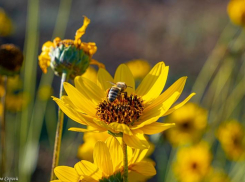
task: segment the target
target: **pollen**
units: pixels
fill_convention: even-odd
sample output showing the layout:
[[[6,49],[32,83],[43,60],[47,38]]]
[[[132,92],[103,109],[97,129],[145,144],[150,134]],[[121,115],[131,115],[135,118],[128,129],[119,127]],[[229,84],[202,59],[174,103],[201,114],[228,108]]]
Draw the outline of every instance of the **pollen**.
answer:
[[[124,92],[116,99],[112,102],[111,102],[107,99],[106,99],[99,104],[97,108],[97,114],[96,112],[97,117],[98,117],[106,123],[109,124],[114,122],[121,123],[128,125],[133,125],[139,118],[141,116],[144,109],[143,100],[139,96],[132,94],[129,97],[126,92]]]

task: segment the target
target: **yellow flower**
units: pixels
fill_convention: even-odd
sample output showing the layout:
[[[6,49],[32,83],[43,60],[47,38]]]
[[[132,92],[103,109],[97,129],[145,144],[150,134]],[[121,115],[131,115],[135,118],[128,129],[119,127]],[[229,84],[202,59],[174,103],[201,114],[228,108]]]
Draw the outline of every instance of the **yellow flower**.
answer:
[[[5,11],[1,8],[0,9],[0,36],[7,36],[11,35],[11,34],[13,30],[12,22],[10,18],[6,15]]]
[[[176,111],[168,117],[167,121],[172,123],[172,122],[176,124],[176,126],[170,130],[169,129],[166,133],[167,137],[172,144],[174,145],[178,145],[196,141],[200,139],[201,135],[207,124],[207,117],[208,115],[206,110],[193,103],[187,103],[186,105]]]
[[[145,77],[150,70],[151,68],[150,64],[147,61],[138,59],[136,60],[132,60],[126,63],[126,64],[132,73],[135,79],[141,79]]]
[[[174,165],[174,171],[177,178],[182,182],[197,182],[203,180],[204,178],[208,173],[210,169],[211,157],[211,156],[208,145],[205,143],[200,143],[200,144],[190,147],[181,148],[178,152],[177,155],[176,163]]]
[[[245,156],[245,130],[243,126],[237,121],[236,120],[232,120],[222,124],[219,128],[217,132],[217,137],[221,144],[223,148],[226,153],[227,157],[231,160],[243,160]]]
[[[170,108],[180,96],[184,87],[187,77],[183,77],[178,80],[170,87],[161,94],[167,78],[169,68],[162,62],[160,62],[152,68],[135,91],[135,81],[132,74],[129,69],[125,64],[120,65],[116,71],[114,78],[104,69],[99,69],[97,84],[83,77],[76,77],[74,81],[75,83],[75,87],[68,83],[64,82],[64,88],[68,96],[64,96],[60,99],[53,97],[54,100],[69,118],[83,125],[87,125],[92,127],[92,129],[74,128],[70,128],[69,130],[80,132],[100,132],[109,131],[115,134],[123,134],[123,139],[129,147],[142,149],[149,148],[149,145],[143,134],[152,135],[163,131],[173,126],[173,123],[163,123],[157,122],[158,119],[171,113],[181,107],[195,94],[193,93],[188,96],[184,101]],[[112,87],[111,83],[108,82],[124,82],[128,85],[127,89],[123,92],[112,102],[108,100],[107,95],[108,89]]]
[[[21,111],[22,109],[26,108],[26,107],[29,102],[29,98],[28,94],[24,93],[21,91],[22,87],[22,83],[18,75],[16,75],[16,76],[8,78],[7,86],[6,101],[6,108],[8,111],[15,112]],[[0,75],[0,97],[2,97],[5,92],[3,84],[2,78]]]
[[[80,159],[86,160],[92,162],[93,160],[93,153],[94,147],[97,141],[106,141],[111,135],[108,134],[108,132],[95,133],[89,132],[85,132],[83,138],[84,143],[83,144],[79,146],[78,151],[77,157]],[[146,157],[152,154],[154,150],[155,147],[153,143],[149,142],[150,144],[150,148],[148,150],[148,154],[147,152]]]
[[[228,5],[227,10],[227,11],[232,22],[237,25],[244,26],[245,24],[245,1],[243,0],[231,0]]]
[[[122,165],[123,157],[123,152],[120,144],[116,138],[110,137],[106,142],[98,141],[95,146],[93,154],[94,164],[88,161],[82,160],[75,164],[74,168],[66,166],[60,166],[56,167],[54,171],[56,176],[58,177],[59,181],[64,182],[96,182],[105,179],[112,178],[116,175],[120,177],[123,171],[123,163]],[[145,176],[143,177],[148,178],[155,175],[156,171],[152,163],[147,161],[143,160],[148,149],[140,150],[138,149],[134,150],[128,147],[128,161],[129,177],[132,177],[130,173],[134,173],[136,175]],[[129,178],[129,181],[132,181],[132,179]]]
[[[94,147],[97,141],[107,141],[105,140],[111,136],[106,132],[97,133],[87,132],[85,133],[84,134],[83,139],[84,143],[83,144],[79,146],[78,151],[78,155],[77,153],[78,158],[86,160],[92,162],[93,160],[93,153]]]
[[[73,78],[84,73],[90,64],[94,64],[104,68],[104,65],[91,58],[97,52],[97,45],[93,42],[86,43],[81,41],[81,37],[85,34],[85,31],[91,20],[84,16],[84,22],[82,27],[76,31],[75,40],[65,39],[67,40],[62,40],[58,37],[53,40],[53,42],[49,41],[43,44],[42,48],[42,52],[38,58],[40,67],[45,74],[47,71],[47,67],[51,66],[54,71],[56,75],[60,75],[65,69],[69,74],[70,78]]]

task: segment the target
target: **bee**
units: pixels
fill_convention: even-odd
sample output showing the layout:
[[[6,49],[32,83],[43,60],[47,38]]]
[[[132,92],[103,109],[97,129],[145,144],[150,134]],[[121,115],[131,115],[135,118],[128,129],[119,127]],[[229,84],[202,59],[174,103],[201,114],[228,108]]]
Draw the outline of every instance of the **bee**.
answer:
[[[127,86],[125,82],[116,82],[118,83],[109,82],[114,85],[108,90],[108,95],[107,95],[109,102],[112,102],[120,96],[122,92],[123,93],[127,88],[128,87],[130,86]]]

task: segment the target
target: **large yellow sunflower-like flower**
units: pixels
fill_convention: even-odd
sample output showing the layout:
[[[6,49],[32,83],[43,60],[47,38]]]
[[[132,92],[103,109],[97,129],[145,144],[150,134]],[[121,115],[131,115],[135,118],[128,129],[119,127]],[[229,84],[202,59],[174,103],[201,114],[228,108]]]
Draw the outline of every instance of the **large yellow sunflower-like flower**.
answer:
[[[111,179],[111,181],[116,181],[115,178],[119,181],[122,181],[123,165],[122,163],[123,159],[123,151],[120,144],[116,138],[110,137],[106,142],[98,141],[95,146],[93,154],[94,163],[88,162],[90,161],[82,160],[75,164],[74,168],[66,166],[60,166],[56,167],[54,171],[59,180],[51,181],[53,182],[57,181],[64,182],[86,182],[109,181],[105,179]],[[137,182],[135,175],[144,176],[144,178],[148,178],[155,175],[156,171],[152,163],[148,161],[144,160],[144,158],[148,150],[146,149],[142,150],[138,149],[133,149],[128,147],[128,163],[129,177],[129,181]]]
[[[211,154],[209,150],[209,146],[205,143],[201,143],[199,144],[194,146],[181,148],[178,152],[177,155],[177,159],[174,165],[174,171],[176,175],[177,178],[182,182],[195,182],[202,181],[210,171],[211,158]]]
[[[169,129],[166,133],[167,137],[172,144],[175,145],[185,144],[189,142],[191,143],[193,142],[197,142],[200,138],[201,137],[203,132],[207,125],[207,119],[208,115],[207,111],[196,104],[192,103],[188,103],[182,107],[168,117],[167,122],[174,123],[176,124],[176,126],[170,130]]]
[[[71,128],[69,130],[80,132],[100,132],[109,131],[115,134],[123,134],[123,140],[130,147],[142,149],[149,148],[149,144],[145,138],[144,133],[149,135],[161,132],[173,126],[173,123],[164,123],[156,122],[159,118],[168,115],[182,106],[195,94],[193,93],[188,96],[185,100],[171,108],[181,94],[185,84],[187,77],[183,77],[178,80],[170,87],[162,93],[167,77],[169,67],[162,62],[160,62],[152,68],[152,69],[143,80],[136,90],[135,87],[135,81],[132,74],[127,66],[123,64],[117,68],[114,78],[104,69],[99,69],[96,83],[80,76],[75,78],[75,87],[68,83],[64,82],[64,88],[68,96],[64,96],[60,99],[53,97],[54,100],[68,117],[77,122],[83,125],[91,126],[93,129]],[[126,90],[122,93],[112,102],[109,101],[107,95],[108,89],[112,87],[111,83],[108,82],[125,82],[128,86]]]
[[[245,135],[244,128],[239,122],[235,120],[231,120],[224,123],[219,127],[217,133],[217,137],[221,144],[228,158],[231,160],[237,161],[238,160],[244,160],[245,158]]]
[[[91,20],[84,16],[84,22],[82,27],[76,31],[75,39],[73,40],[68,39],[62,40],[58,37],[53,40],[53,42],[49,41],[43,44],[42,48],[42,52],[38,58],[40,67],[45,74],[47,71],[47,67],[51,66],[51,67],[55,72],[55,74],[60,75],[65,69],[67,73],[68,71],[70,77],[73,78],[78,75],[83,74],[89,66],[89,64],[94,64],[104,68],[103,64],[96,61],[91,57],[97,52],[97,45],[93,42],[86,43],[81,41],[81,37],[85,34],[85,31]]]

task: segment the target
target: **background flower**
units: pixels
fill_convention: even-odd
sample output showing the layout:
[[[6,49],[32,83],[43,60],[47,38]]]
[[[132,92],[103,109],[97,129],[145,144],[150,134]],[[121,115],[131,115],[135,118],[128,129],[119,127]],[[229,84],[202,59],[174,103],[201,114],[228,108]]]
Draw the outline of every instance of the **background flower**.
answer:
[[[188,142],[191,143],[199,140],[203,133],[207,125],[207,119],[208,115],[207,111],[196,104],[192,103],[188,103],[173,113],[167,118],[167,122],[174,123],[176,124],[175,127],[170,130],[169,129],[166,133],[167,137],[172,144],[176,146],[177,145],[188,143]]]

